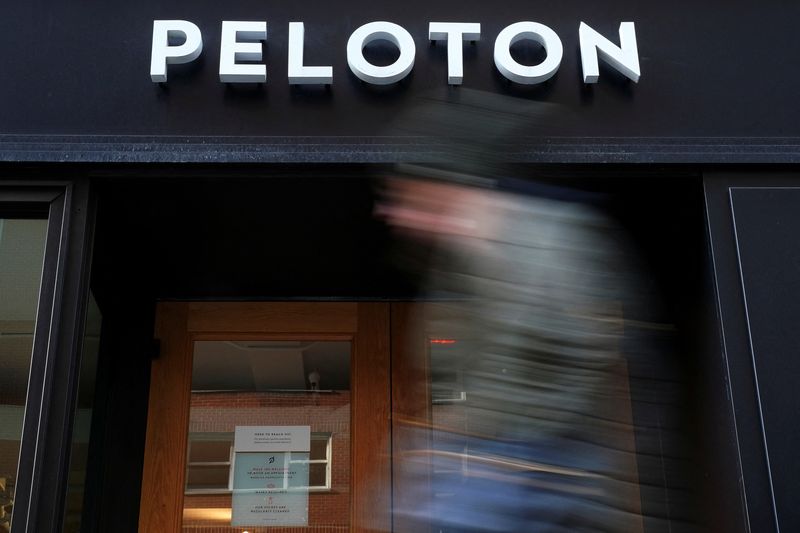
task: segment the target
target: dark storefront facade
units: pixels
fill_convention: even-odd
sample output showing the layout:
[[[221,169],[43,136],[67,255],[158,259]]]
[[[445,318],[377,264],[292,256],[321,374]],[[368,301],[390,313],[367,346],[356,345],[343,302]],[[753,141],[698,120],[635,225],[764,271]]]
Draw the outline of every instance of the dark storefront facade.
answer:
[[[447,2],[308,4],[158,2],[69,4],[43,0],[0,7],[2,85],[0,97],[0,532],[221,531],[418,531],[401,511],[416,491],[403,465],[409,419],[463,426],[457,373],[432,362],[461,340],[452,331],[425,329],[420,317],[436,315],[436,304],[397,260],[392,228],[377,215],[387,178],[426,171],[502,175],[508,191],[596,206],[619,226],[634,255],[646,304],[625,315],[627,332],[643,332],[627,353],[620,384],[626,401],[612,417],[630,459],[619,480],[631,531],[795,531],[800,525],[796,497],[797,337],[800,126],[796,98],[798,52],[792,28],[800,7],[783,3],[711,5],[571,2],[558,4]],[[262,448],[240,448],[242,427],[308,428],[293,449],[268,449],[305,472],[302,511],[261,530],[239,517],[231,500],[239,465]],[[357,29],[372,21],[391,21],[411,37],[414,66],[389,84],[357,75],[347,41]],[[155,21],[189,21],[203,41],[182,63],[165,59],[166,82],[153,69]],[[223,82],[224,21],[266,21],[267,38],[237,36],[261,48],[261,58],[238,56],[234,62],[254,68],[237,81]],[[560,64],[525,81],[525,68],[545,64],[558,54],[550,33],[514,42],[508,56],[523,69],[516,80],[497,63],[496,40],[512,23],[532,20],[549,28],[564,49]],[[479,34],[462,38],[463,82],[449,78],[447,43],[429,40],[429,23],[439,21],[479,23]],[[581,22],[629,53],[616,60],[601,52],[597,83],[585,83]],[[404,62],[403,46],[385,35],[363,47],[363,61],[386,67]],[[332,80],[322,71],[292,73],[289,22],[304,22],[302,65],[331,66]],[[636,46],[620,44],[623,22],[634,22]],[[193,36],[174,34],[165,43],[175,51]],[[426,357],[424,375],[408,361]],[[629,72],[633,49],[640,77]]]

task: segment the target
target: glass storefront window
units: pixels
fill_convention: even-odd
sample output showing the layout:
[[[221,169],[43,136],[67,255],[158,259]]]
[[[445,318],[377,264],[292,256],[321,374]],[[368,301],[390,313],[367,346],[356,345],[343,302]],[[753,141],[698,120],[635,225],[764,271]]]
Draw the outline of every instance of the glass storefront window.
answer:
[[[47,226],[47,220],[0,218],[0,531],[9,531],[13,514],[18,463],[32,352],[37,306],[42,274]]]
[[[350,369],[351,343],[346,341],[195,341],[194,346],[193,369],[183,515],[183,530],[211,527],[216,531],[261,531],[264,526],[271,531],[293,531],[296,526],[319,530],[347,529],[350,524]]]
[[[64,524],[64,533],[78,533],[81,529],[81,522],[84,500],[89,454],[90,436],[94,401],[102,316],[94,297],[90,292],[81,353],[81,363],[78,388],[77,409],[75,415],[73,430]]]

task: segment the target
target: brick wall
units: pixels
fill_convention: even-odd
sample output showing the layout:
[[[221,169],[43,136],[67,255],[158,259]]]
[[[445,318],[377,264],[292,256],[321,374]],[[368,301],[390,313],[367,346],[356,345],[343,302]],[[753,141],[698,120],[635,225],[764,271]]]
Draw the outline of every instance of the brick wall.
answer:
[[[251,533],[262,530],[272,533],[289,533],[314,531],[320,533],[331,533],[349,529],[350,499],[350,391],[339,391],[331,394],[255,392],[231,393],[192,393],[189,431],[195,433],[233,433],[236,426],[309,425],[312,432],[330,433],[332,438],[331,463],[331,491],[309,493],[309,527],[231,528],[229,518],[220,520],[221,512],[231,508],[231,494],[184,495],[184,530],[199,533],[225,533],[247,531]],[[204,519],[200,518],[207,509],[210,516],[216,514],[217,519]]]

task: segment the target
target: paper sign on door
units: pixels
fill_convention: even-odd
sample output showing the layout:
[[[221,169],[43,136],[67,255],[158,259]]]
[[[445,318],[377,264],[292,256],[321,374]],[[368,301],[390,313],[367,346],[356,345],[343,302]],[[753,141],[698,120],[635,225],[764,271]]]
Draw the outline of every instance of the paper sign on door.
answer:
[[[231,526],[303,526],[308,524],[308,493],[310,442],[310,426],[237,426],[235,430],[234,449],[234,466]]]

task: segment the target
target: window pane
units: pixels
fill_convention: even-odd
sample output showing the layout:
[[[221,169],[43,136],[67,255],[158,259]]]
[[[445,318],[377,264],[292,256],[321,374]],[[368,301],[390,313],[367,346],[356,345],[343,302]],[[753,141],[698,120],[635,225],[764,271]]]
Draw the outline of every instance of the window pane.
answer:
[[[187,474],[187,489],[228,489],[229,466],[193,466],[188,467]]]
[[[327,464],[323,463],[313,463],[309,465],[309,487],[326,487],[326,478]]]
[[[200,440],[190,439],[190,450],[189,463],[212,462],[228,462],[230,459],[230,450],[232,443],[232,436],[230,439],[220,440]]]
[[[327,451],[328,439],[327,435],[321,438],[316,438],[316,436],[312,436],[311,444],[310,459],[313,460],[325,460],[327,457]]]
[[[23,420],[32,352],[34,328],[43,263],[47,220],[0,219],[0,531],[8,530],[11,522]]]
[[[78,395],[73,431],[64,525],[64,533],[80,532],[89,448],[89,444],[98,356],[101,324],[102,318],[94,297],[90,294],[82,348]]]
[[[184,497],[183,531],[211,528],[220,533],[246,530],[250,532],[294,530],[298,527],[329,531],[348,530],[350,523],[350,371],[351,343],[346,341],[295,341],[232,340],[228,341],[198,341],[194,342],[186,493]],[[329,467],[332,474],[332,490],[308,491],[309,487],[326,489]],[[233,491],[227,490],[231,470],[233,474]],[[332,459],[327,463],[329,439],[332,447]],[[229,461],[233,464],[212,466],[217,462]],[[246,434],[248,447],[241,445]],[[326,463],[308,463],[319,459]]]

